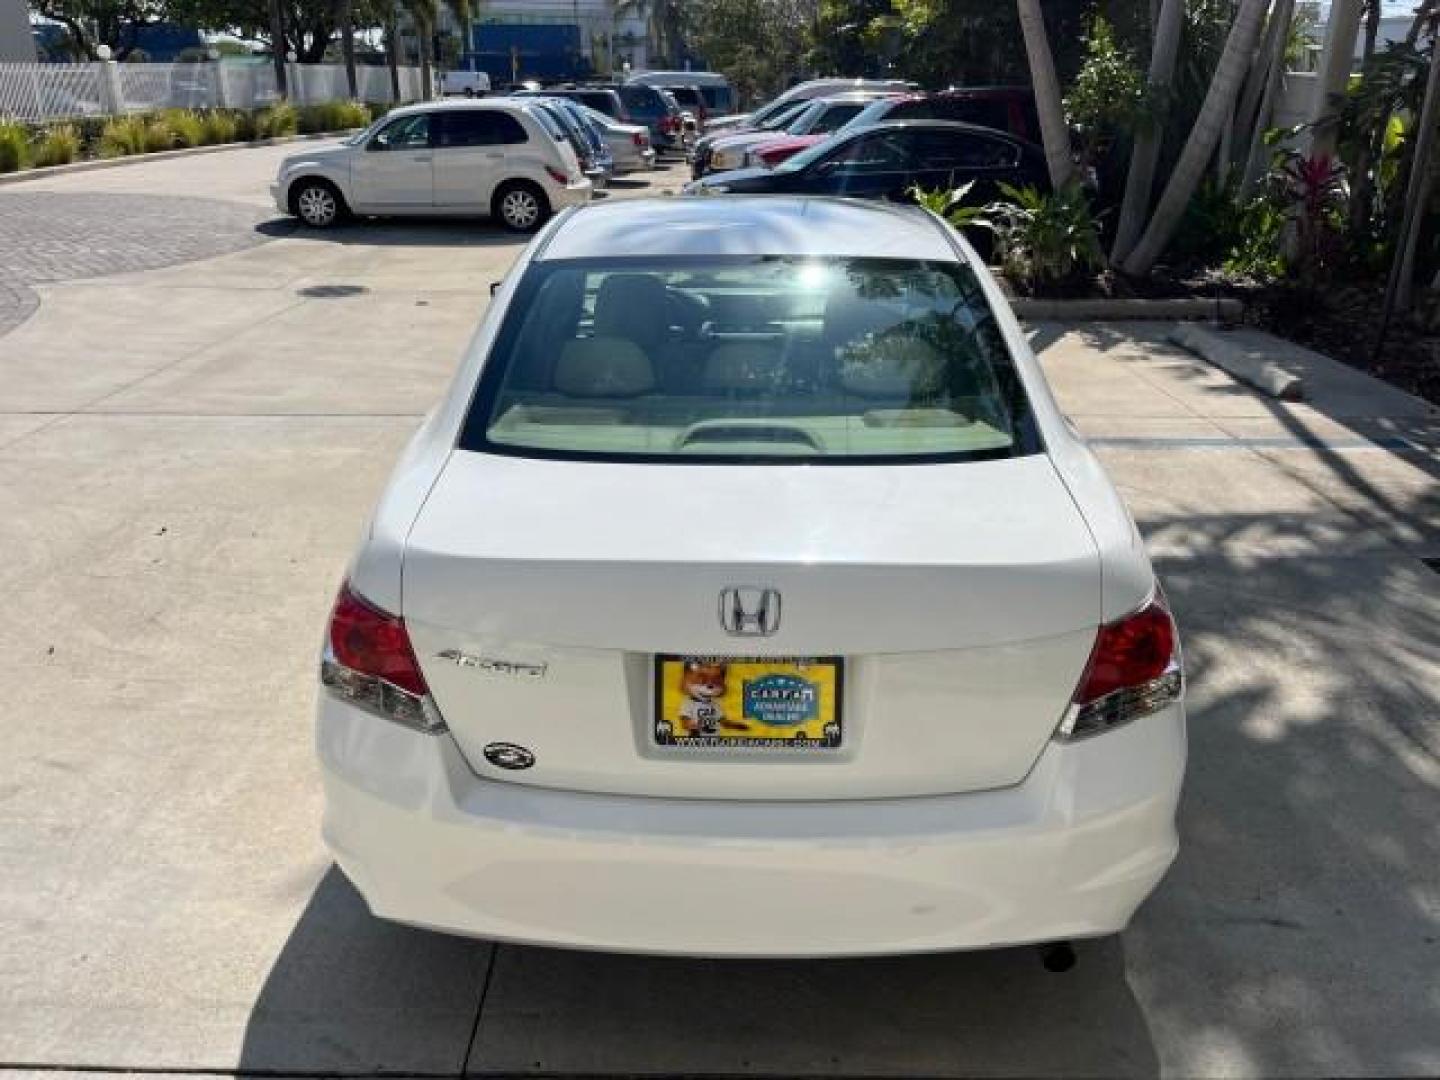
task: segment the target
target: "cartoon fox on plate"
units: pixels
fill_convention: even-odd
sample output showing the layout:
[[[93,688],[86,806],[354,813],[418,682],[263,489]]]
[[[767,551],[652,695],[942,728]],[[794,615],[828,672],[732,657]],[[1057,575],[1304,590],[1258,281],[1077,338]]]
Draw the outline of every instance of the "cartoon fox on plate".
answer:
[[[726,664],[712,661],[685,661],[681,675],[680,690],[685,700],[680,709],[680,719],[687,735],[695,736],[716,735],[722,728],[744,730],[745,724],[731,722],[726,716],[720,702],[727,690],[728,669]]]

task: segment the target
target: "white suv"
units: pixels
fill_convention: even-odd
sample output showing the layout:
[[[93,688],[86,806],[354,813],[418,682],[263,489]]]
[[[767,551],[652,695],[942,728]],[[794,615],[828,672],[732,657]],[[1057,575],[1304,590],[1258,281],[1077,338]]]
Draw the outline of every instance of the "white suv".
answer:
[[[347,215],[492,215],[513,231],[533,232],[556,210],[588,202],[592,189],[572,151],[551,119],[530,105],[512,100],[490,98],[412,106],[395,110],[341,144],[309,148],[283,160],[271,192],[278,208],[317,228],[329,227]]]

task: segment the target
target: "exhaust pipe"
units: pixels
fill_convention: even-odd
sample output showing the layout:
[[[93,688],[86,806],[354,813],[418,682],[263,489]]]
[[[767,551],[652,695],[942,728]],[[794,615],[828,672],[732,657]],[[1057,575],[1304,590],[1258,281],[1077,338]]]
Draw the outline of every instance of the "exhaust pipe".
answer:
[[[1069,971],[1075,966],[1077,958],[1071,943],[1064,941],[1046,943],[1040,946],[1040,956],[1042,964],[1046,971],[1053,973],[1064,973]]]

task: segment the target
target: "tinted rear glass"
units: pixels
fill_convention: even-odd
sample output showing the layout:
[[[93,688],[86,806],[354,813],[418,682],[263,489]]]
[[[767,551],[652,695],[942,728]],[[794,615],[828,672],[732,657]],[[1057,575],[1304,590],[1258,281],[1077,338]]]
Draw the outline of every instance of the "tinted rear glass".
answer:
[[[701,86],[700,91],[709,109],[718,112],[730,112],[733,107],[733,98],[729,86]]]
[[[620,88],[619,92],[628,111],[634,116],[649,119],[658,118],[669,114],[670,110],[658,91],[652,87],[641,85],[628,85]]]
[[[462,436],[462,449],[527,456],[601,460],[795,462],[825,463],[991,459],[1033,453],[1040,449],[1030,407],[994,316],[971,269],[959,264],[852,258],[737,257],[726,259],[600,259],[541,261],[528,268],[489,357]]]

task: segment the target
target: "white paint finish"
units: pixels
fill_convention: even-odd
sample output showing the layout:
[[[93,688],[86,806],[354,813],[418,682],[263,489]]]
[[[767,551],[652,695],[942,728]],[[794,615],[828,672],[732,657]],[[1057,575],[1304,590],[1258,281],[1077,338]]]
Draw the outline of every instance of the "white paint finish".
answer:
[[[416,735],[332,700],[320,707],[319,745],[327,797],[325,836],[341,865],[382,917],[486,938],[618,951],[739,956],[856,955],[985,947],[1031,940],[1094,936],[1120,930],[1176,854],[1174,815],[1184,757],[1184,719],[1178,706],[1100,739],[1065,747],[1051,743],[1023,784],[1000,791],[938,798],[791,803],[639,798],[536,790],[476,778],[449,738]]]
[[[1183,750],[1179,709],[1170,713],[1175,738],[1159,748],[1121,732],[1065,749],[1048,741],[1079,680],[1099,623],[1138,607],[1154,580],[1133,524],[1087,448],[1061,416],[1013,316],[987,273],[980,277],[1012,350],[1048,452],[1009,460],[938,465],[758,466],[567,462],[486,455],[452,450],[486,355],[528,258],[814,251],[873,255],[876,234],[910,258],[974,260],[964,242],[925,213],[836,200],[693,200],[598,207],[560,217],[532,244],[493,301],[449,393],[411,445],[352,569],[358,590],[403,616],[454,741],[397,742],[373,757],[363,747],[392,742],[388,724],[322,700],[321,735],[331,800],[327,831],[335,850],[379,912],[408,921],[526,940],[644,949],[635,903],[645,889],[670,888],[682,909],[728,876],[752,874],[754,889],[801,897],[847,890],[852,909],[805,938],[777,914],[760,938],[683,919],[653,946],[663,951],[821,953],[975,945],[1118,928],[1168,863]],[[1113,795],[1105,778],[1087,793],[1056,785],[1046,761],[1098,761],[1098,777],[1121,769],[1145,806],[1141,837],[1131,812],[1100,843],[1122,881],[1077,923],[1026,906],[1042,874],[1052,899],[1085,880],[1066,877],[1063,859],[1085,845],[1062,821],[1035,847],[995,850],[957,824],[955,861],[923,869],[945,926],[909,933],[893,907],[894,885],[866,878],[875,859],[905,861],[900,847],[831,866],[813,845],[796,870],[797,852],[745,851],[721,822],[700,832],[725,858],[632,864],[582,837],[553,849],[514,842],[521,827],[460,818],[442,830],[429,818],[439,797],[458,788],[528,793],[537,814],[589,791],[620,799],[712,800],[741,814],[765,804],[803,808],[823,799],[842,823],[878,798],[989,791],[998,801],[1026,791],[1064,812]],[[650,745],[654,653],[846,657],[845,742],[833,755],[679,754]],[[785,599],[781,630],[768,639],[728,637],[715,616],[720,590],[736,584],[776,587]],[[442,650],[547,666],[545,678],[524,681],[435,659]],[[537,755],[535,768],[513,776],[484,765],[483,747],[494,740],[521,743]],[[580,885],[616,897],[611,913],[593,926],[571,895]],[[419,817],[374,802],[411,760],[403,789],[423,807]],[[439,878],[422,867],[452,865],[453,842],[489,863],[464,876]],[[1121,761],[1135,738],[1154,751],[1157,769]],[[999,891],[960,895],[945,870]],[[978,930],[1005,910],[1008,928]],[[428,760],[437,746],[454,759]]]

